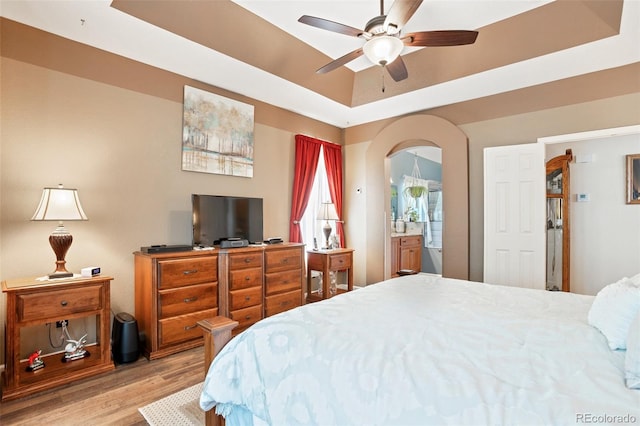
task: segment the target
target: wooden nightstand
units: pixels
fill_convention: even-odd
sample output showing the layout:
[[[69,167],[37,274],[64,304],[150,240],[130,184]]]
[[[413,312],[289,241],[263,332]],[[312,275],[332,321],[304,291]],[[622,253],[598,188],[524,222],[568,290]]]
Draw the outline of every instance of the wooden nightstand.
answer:
[[[7,296],[7,311],[5,361],[2,400],[14,399],[93,375],[112,370],[116,367],[111,360],[110,341],[110,283],[112,277],[98,277],[39,281],[35,279],[25,279],[2,281],[2,290]],[[31,372],[26,371],[28,360],[21,360],[21,329],[25,327],[40,326],[58,321],[80,318],[96,316],[96,342],[85,347],[91,356],[68,362],[62,362],[63,354],[59,353],[44,355],[40,358],[46,363],[44,368]],[[38,348],[25,348],[30,351]]]
[[[329,292],[330,284],[330,272],[346,271],[347,277],[347,291],[351,291],[353,287],[353,249],[345,249],[321,250],[313,250],[307,251],[307,302],[313,302],[329,298],[333,295]],[[311,275],[312,271],[319,271],[323,273],[322,286],[322,295],[317,292],[312,292],[311,281]],[[344,290],[337,288],[336,294],[344,292]]]

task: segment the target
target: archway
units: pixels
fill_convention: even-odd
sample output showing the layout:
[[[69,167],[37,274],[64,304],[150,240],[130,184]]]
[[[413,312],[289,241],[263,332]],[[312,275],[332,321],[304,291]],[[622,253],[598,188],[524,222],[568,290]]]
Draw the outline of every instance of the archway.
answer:
[[[418,114],[399,119],[383,129],[373,140],[366,152],[366,185],[368,189],[366,201],[367,229],[367,263],[366,280],[368,284],[390,278],[390,225],[390,206],[389,164],[388,155],[400,146],[405,147],[436,144],[442,148],[443,191],[448,195],[444,199],[443,276],[452,278],[469,279],[469,213],[468,190],[468,138],[460,129],[448,121],[436,116]]]

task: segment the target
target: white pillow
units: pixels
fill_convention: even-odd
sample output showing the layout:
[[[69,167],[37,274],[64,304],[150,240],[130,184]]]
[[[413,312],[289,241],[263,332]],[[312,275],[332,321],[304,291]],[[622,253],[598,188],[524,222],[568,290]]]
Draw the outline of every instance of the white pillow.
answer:
[[[638,312],[630,327],[627,342],[627,350],[625,356],[625,375],[627,388],[636,389],[640,389],[640,312]]]
[[[640,273],[639,273],[634,276],[628,279],[637,287],[640,287]]]
[[[635,286],[628,278],[624,278],[617,282],[608,285],[599,291],[595,298],[588,315],[588,323],[595,327],[603,333],[607,339],[609,347],[613,350],[620,349],[626,349],[626,342],[628,335],[630,325],[640,309],[640,288]]]

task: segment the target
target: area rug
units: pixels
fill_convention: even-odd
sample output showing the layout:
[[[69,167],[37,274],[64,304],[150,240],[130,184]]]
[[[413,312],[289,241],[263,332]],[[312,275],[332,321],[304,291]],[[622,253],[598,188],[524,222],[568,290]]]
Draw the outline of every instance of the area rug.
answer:
[[[199,383],[186,389],[161,399],[138,409],[150,426],[192,426],[199,426],[204,425],[205,419],[204,411],[199,407],[199,399],[202,389],[203,383]]]

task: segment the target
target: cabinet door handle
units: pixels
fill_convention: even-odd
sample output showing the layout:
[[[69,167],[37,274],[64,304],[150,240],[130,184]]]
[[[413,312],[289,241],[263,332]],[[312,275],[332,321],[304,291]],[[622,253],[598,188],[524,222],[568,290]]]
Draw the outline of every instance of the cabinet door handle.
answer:
[[[183,275],[188,275],[193,274],[198,272],[197,268],[192,270],[187,270],[183,271]]]
[[[62,300],[64,301],[61,301],[61,306],[65,307],[66,305],[67,307],[68,303],[66,300]]]
[[[192,296],[194,297],[191,297],[183,299],[184,303],[190,303],[194,302],[199,298],[196,296]]]
[[[193,329],[197,327],[197,324],[195,324],[191,326],[184,326],[184,330],[187,331]]]

